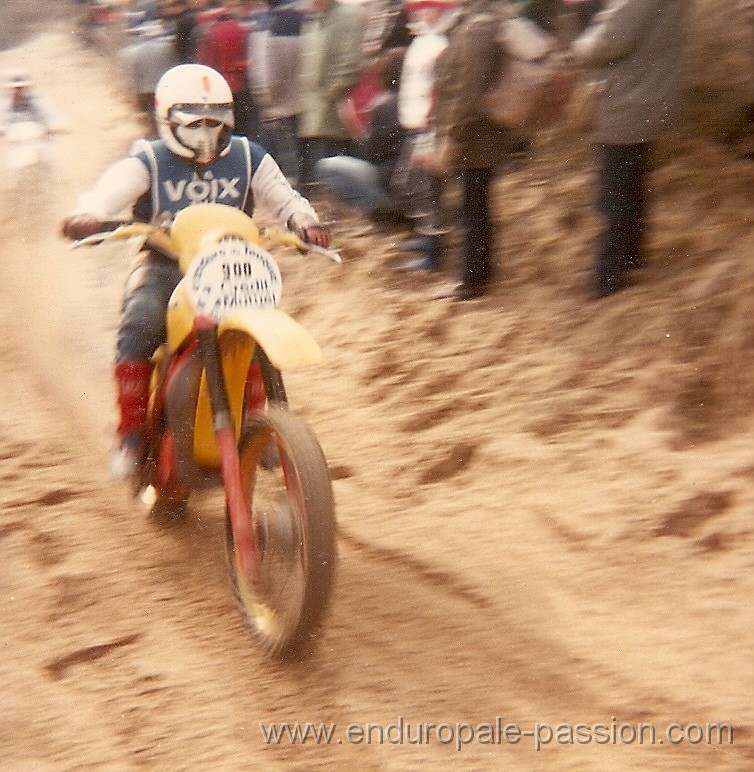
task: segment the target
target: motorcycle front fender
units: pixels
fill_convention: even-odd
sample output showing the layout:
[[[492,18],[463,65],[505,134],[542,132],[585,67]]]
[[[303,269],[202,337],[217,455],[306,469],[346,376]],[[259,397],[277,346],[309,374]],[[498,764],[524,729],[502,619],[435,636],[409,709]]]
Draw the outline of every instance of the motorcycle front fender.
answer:
[[[314,365],[323,361],[320,347],[306,329],[279,308],[240,311],[228,317],[218,325],[218,331],[223,371],[229,405],[238,436],[241,427],[246,379],[255,346],[261,347],[272,365],[280,371],[287,371]],[[220,462],[205,373],[199,390],[194,435],[194,457],[201,466],[216,467]]]
[[[279,308],[244,310],[230,316],[219,325],[220,334],[230,330],[245,331],[263,350],[274,367],[282,371],[292,370],[319,364],[322,360],[321,350],[315,340],[305,328]]]

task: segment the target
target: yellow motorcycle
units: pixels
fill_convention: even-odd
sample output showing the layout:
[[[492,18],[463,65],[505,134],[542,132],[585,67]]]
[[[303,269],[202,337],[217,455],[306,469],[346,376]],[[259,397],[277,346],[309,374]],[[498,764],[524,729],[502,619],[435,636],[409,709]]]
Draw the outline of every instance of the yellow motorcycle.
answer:
[[[289,409],[281,372],[314,365],[321,361],[320,348],[307,330],[278,307],[282,284],[279,267],[266,245],[274,244],[323,253],[339,262],[338,253],[305,244],[292,233],[274,229],[262,230],[241,210],[218,204],[198,204],[181,211],[166,229],[143,223],[126,223],[111,231],[84,239],[76,245],[143,236],[145,246],[176,259],[184,276],[172,295],[167,311],[167,340],[156,353],[148,416],[149,444],[136,484],[138,494],[151,497],[153,510],[182,510],[193,492],[222,485],[225,497],[227,553],[236,596],[252,635],[268,654],[280,658],[306,654],[329,601],[336,561],[334,501],[328,465],[314,432]]]

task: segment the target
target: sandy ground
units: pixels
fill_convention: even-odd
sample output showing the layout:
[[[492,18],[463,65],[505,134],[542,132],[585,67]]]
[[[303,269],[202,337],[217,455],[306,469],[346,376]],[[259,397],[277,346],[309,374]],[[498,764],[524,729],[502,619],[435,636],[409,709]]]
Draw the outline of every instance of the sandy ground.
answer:
[[[348,218],[333,221],[344,264],[284,257],[284,306],[313,332],[326,353],[323,367],[287,378],[292,405],[316,430],[332,467],[340,527],[340,568],[331,611],[314,657],[299,666],[273,665],[256,652],[235,609],[224,562],[222,505],[208,496],[181,525],[160,528],[104,474],[114,421],[110,365],[122,278],[130,255],[110,249],[71,252],[55,230],[73,200],[140,133],[107,61],[79,47],[65,25],[0,54],[0,66],[22,60],[69,118],[73,131],[55,138],[52,167],[3,192],[1,253],[0,594],[5,611],[0,638],[0,757],[6,770],[352,769],[567,770],[749,770],[754,768],[754,624],[754,448],[752,444],[754,319],[751,204],[752,164],[707,138],[689,137],[664,149],[653,177],[653,233],[648,266],[624,294],[595,304],[584,293],[597,225],[592,214],[590,151],[574,137],[551,137],[497,183],[500,229],[497,281],[489,297],[465,305],[430,300],[439,282],[394,272],[400,234],[355,235]],[[261,723],[335,724],[332,742],[265,742]],[[488,729],[499,722],[527,733],[509,743]],[[724,724],[722,741],[701,738],[707,724]],[[358,725],[381,725],[359,744]],[[631,737],[641,723],[644,743]],[[710,96],[709,82],[693,93]]]

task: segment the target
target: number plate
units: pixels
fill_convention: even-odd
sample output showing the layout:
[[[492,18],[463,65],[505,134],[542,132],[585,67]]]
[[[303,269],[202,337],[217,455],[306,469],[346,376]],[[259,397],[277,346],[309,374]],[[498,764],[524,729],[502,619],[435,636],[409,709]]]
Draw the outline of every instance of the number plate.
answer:
[[[282,282],[279,268],[270,254],[258,246],[237,238],[225,238],[208,251],[198,256],[192,263],[186,276],[190,296],[198,312],[211,317],[218,322],[232,314],[245,309],[255,309],[275,307],[279,302],[282,289]]]

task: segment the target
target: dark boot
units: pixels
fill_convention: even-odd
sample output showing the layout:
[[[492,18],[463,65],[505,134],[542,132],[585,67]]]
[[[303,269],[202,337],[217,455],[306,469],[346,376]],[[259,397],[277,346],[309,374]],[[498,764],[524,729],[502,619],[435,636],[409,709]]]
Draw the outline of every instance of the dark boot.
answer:
[[[115,479],[126,479],[136,471],[143,455],[146,431],[146,422],[149,398],[149,391],[152,368],[151,362],[144,360],[128,360],[117,364],[115,370],[118,403],[120,411],[120,419],[118,430],[119,446],[112,458],[110,468],[111,477]]]

